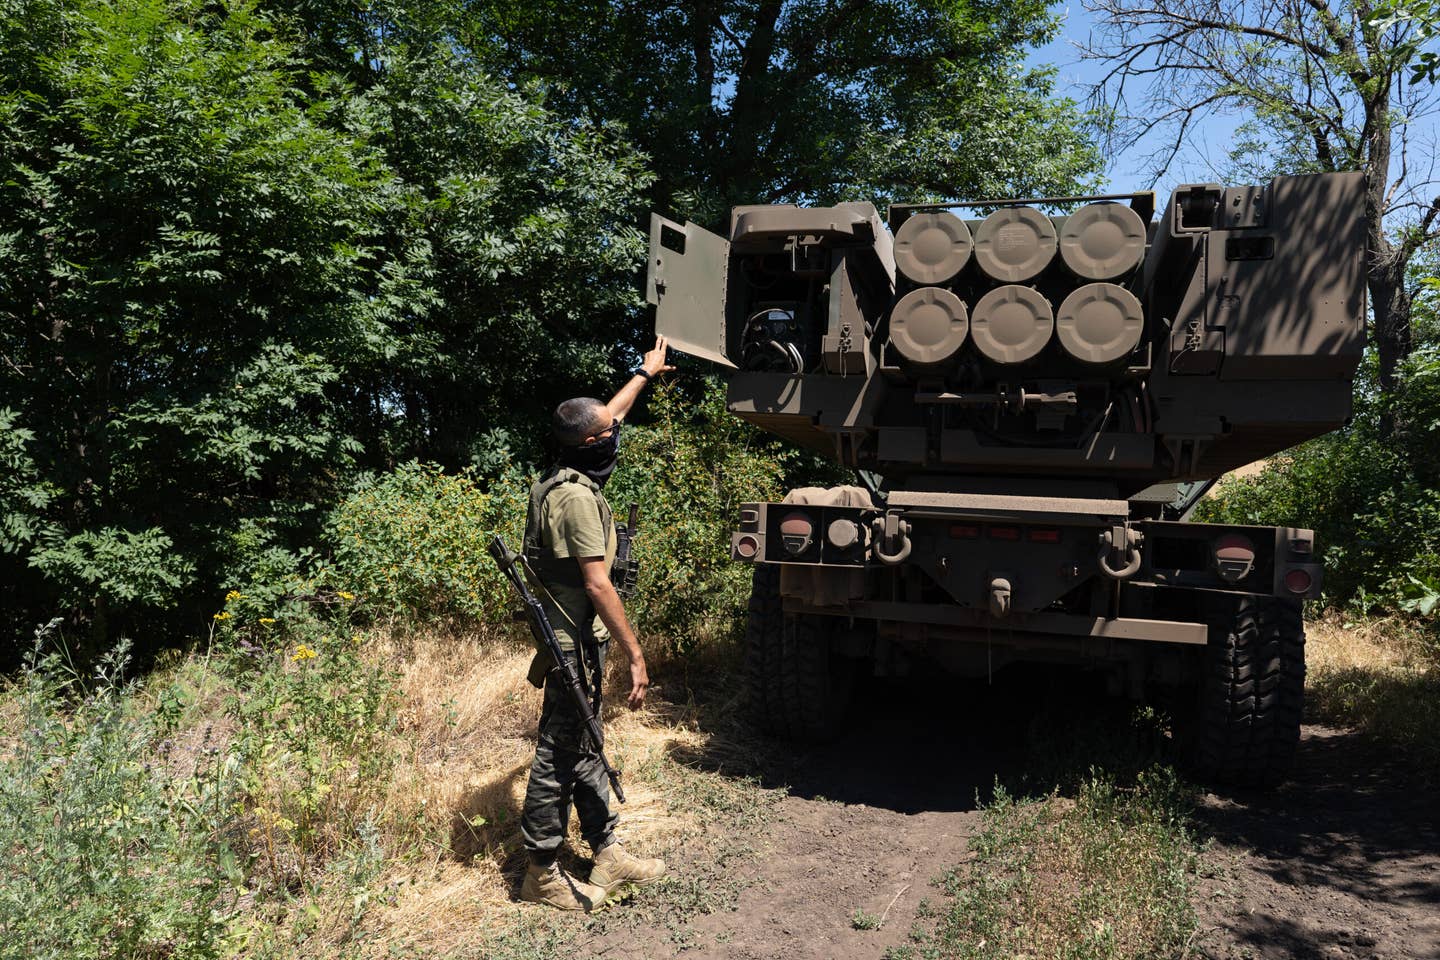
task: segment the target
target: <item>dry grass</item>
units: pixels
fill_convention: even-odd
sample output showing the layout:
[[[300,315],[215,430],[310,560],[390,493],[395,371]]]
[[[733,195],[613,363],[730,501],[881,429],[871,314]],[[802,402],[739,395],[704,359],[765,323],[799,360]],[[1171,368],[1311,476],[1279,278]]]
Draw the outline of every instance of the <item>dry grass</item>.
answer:
[[[1435,666],[1434,657],[1424,637],[1405,621],[1389,618],[1379,618],[1350,623],[1333,610],[1319,619],[1306,622],[1306,664],[1312,674],[1323,674],[1359,668],[1380,672],[1423,673]]]
[[[1320,721],[1358,728],[1407,754],[1423,778],[1440,782],[1440,651],[1435,640],[1410,621],[1394,618],[1347,622],[1333,612],[1307,625],[1307,689],[1312,717]]]
[[[7,681],[0,681],[0,761],[11,759],[19,743],[19,735],[22,730],[25,715],[23,695],[23,690],[18,683]]]
[[[394,775],[385,793],[381,815],[388,849],[409,854],[392,860],[378,884],[386,894],[361,925],[362,939],[373,942],[377,957],[397,946],[444,955],[472,950],[484,935],[551,921],[549,911],[517,903],[511,898],[525,863],[518,825],[542,695],[525,680],[531,651],[497,637],[458,639],[424,635],[410,638],[377,637],[374,655],[399,668],[403,704]],[[674,789],[678,766],[671,756],[709,752],[711,737],[697,729],[694,708],[653,696],[646,709],[632,713],[619,700],[628,675],[623,667],[611,670],[606,707],[608,754],[625,775],[627,802],[620,810],[620,834],[631,848],[643,854],[667,854],[682,839],[705,834],[707,809],[688,803],[689,794]],[[572,850],[586,850],[572,824]]]
[[[606,922],[566,916],[512,898],[525,862],[518,821],[534,745],[542,694],[525,680],[532,651],[499,631],[467,636],[437,633],[400,635],[377,631],[361,639],[355,676],[393,677],[398,722],[372,724],[387,762],[382,780],[351,791],[337,773],[332,794],[348,805],[347,822],[289,883],[270,884],[255,878],[266,864],[259,810],[294,785],[282,765],[259,764],[223,829],[252,882],[241,894],[226,939],[234,956],[260,959],[308,955],[355,958],[409,956],[551,959],[567,956],[575,937]],[[622,705],[629,670],[612,663],[606,707],[607,752],[624,774],[628,802],[620,810],[620,835],[635,852],[691,863],[678,880],[651,888],[622,909],[625,919],[652,915],[677,928],[696,913],[717,908],[720,870],[756,842],[775,796],[752,781],[727,773],[753,760],[754,749],[733,739],[734,702],[710,696],[705,728],[685,678],[685,663],[653,660],[651,695],[644,711],[631,712]],[[162,739],[147,757],[176,784],[184,784],[202,751],[232,758],[247,732],[233,705],[258,700],[255,662],[238,653],[207,657],[203,651],[158,665],[126,698],[126,709],[155,719]],[[0,759],[23,726],[21,687],[0,687]],[[574,828],[569,862],[583,871],[588,850]],[[266,670],[296,671],[284,651]],[[341,757],[343,769],[354,769],[354,757]]]

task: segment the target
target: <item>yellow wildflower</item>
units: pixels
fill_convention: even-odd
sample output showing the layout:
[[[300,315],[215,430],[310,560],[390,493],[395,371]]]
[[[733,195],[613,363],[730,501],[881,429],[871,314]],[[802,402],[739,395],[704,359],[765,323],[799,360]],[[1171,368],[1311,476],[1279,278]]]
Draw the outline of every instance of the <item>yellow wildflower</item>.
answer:
[[[341,599],[349,601],[355,599],[355,595],[349,592],[341,590],[343,591],[337,591],[337,594]]]
[[[259,623],[267,625],[276,623],[276,618],[260,618]]]
[[[357,645],[361,643],[361,636],[358,634],[353,634],[351,640],[352,643]]]
[[[291,657],[291,661],[301,661],[313,658],[317,655],[315,651],[307,645],[302,643]]]
[[[234,602],[245,598],[245,595],[240,592],[235,590],[232,590],[227,593],[225,599],[227,603]]]
[[[214,615],[213,616],[213,620],[222,621],[229,619],[232,615],[227,611],[223,611]]]

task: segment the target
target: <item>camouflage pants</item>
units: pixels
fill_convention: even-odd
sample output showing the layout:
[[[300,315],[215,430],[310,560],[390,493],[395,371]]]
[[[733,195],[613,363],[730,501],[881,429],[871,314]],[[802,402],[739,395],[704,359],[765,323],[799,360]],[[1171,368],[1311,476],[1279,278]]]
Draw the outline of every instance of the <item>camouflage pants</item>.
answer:
[[[544,864],[552,863],[566,837],[572,801],[577,811],[585,841],[596,851],[609,843],[618,817],[611,811],[609,783],[603,768],[584,731],[584,725],[563,681],[552,675],[546,677],[536,753],[532,765],[522,813],[521,828],[524,844],[533,862]],[[603,672],[606,644],[600,644],[591,680]],[[575,653],[566,653],[574,662]]]

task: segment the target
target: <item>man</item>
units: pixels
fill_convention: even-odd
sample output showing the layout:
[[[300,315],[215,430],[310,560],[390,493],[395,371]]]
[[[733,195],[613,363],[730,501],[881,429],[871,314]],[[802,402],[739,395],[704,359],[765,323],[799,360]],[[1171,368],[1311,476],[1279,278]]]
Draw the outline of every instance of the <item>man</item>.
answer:
[[[639,394],[652,378],[674,368],[666,364],[667,341],[660,336],[627,382],[607,404],[588,397],[564,401],[554,412],[554,431],[561,450],[556,466],[532,487],[524,542],[526,558],[546,588],[538,593],[564,652],[594,691],[602,676],[609,639],[617,640],[630,665],[629,708],[641,707],[649,684],[644,658],[610,575],[617,547],[611,509],[600,491],[616,465],[621,425]],[[530,863],[521,887],[521,899],[569,910],[592,910],[623,885],[649,883],[665,875],[663,861],[633,857],[613,838],[617,817],[609,808],[609,784],[598,757],[583,733],[583,723],[562,682],[548,673],[549,655],[541,652],[531,670],[531,682],[545,687],[538,741],[523,808],[521,828]],[[565,838],[572,799],[578,813],[584,838],[595,853],[588,884],[568,875],[555,861]]]

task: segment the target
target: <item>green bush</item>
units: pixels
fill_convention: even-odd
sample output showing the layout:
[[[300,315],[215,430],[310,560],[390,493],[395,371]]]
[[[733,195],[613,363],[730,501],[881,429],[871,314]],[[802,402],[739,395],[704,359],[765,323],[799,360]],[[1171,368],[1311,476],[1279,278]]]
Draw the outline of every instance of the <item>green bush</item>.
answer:
[[[94,677],[82,683],[59,654],[33,655],[19,686],[10,693],[21,705],[22,722],[13,742],[0,756],[0,955],[38,960],[127,960],[139,957],[206,958],[220,956],[227,917],[231,910],[230,890],[239,873],[220,832],[227,809],[228,777],[216,750],[203,745],[189,758],[172,755],[150,717],[133,713],[126,702],[130,686],[121,679],[127,651],[124,644],[102,659]]]
[[[675,388],[660,384],[650,401],[651,424],[626,427],[619,465],[604,491],[618,521],[623,522],[630,502],[640,504],[640,532],[635,548],[641,567],[637,597],[626,606],[638,629],[663,637],[674,649],[682,651],[702,637],[727,636],[735,629],[749,590],[750,568],[730,561],[729,540],[742,501],[775,499],[782,495],[787,471],[812,466],[802,455],[786,450],[725,410],[723,385],[711,382],[698,405],[689,405]],[[510,466],[483,489],[472,473],[448,474],[435,465],[409,463],[388,474],[365,479],[331,515],[327,528],[327,556],[316,574],[291,591],[331,603],[353,603],[355,613],[404,627],[444,620],[453,624],[502,622],[515,603],[510,588],[498,572],[485,547],[497,532],[514,548],[520,547],[531,477]],[[262,585],[226,607],[241,621],[276,618],[277,605]]]
[[[486,549],[496,532],[517,550],[523,527],[529,481],[510,467],[483,492],[469,473],[447,474],[439,466],[412,462],[382,476],[367,478],[332,513],[326,530],[330,553],[325,575],[339,591],[355,595],[361,611],[397,624],[445,620],[498,621],[511,606],[508,587]]]
[[[620,521],[631,502],[641,505],[636,553],[641,565],[637,599],[628,605],[639,629],[661,636],[680,652],[703,637],[731,635],[738,627],[749,592],[751,567],[730,560],[730,538],[742,502],[780,499],[788,471],[802,458],[725,410],[724,385],[711,381],[697,406],[687,405],[673,386],[660,385],[649,401],[654,423],[625,430],[619,465],[604,493]]]

